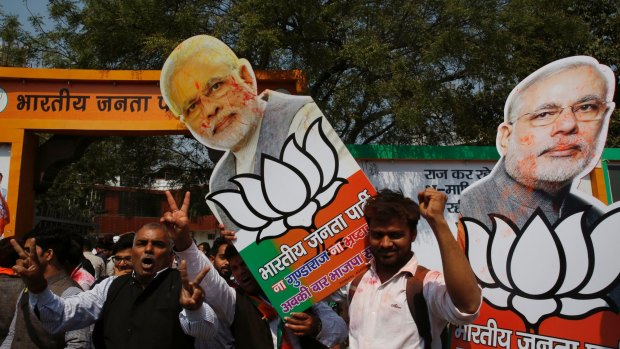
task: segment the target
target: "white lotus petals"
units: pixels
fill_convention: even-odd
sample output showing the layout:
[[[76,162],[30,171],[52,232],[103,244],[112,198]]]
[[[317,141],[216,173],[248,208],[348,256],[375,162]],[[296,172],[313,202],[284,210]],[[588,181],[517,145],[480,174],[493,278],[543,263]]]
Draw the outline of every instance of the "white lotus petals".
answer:
[[[304,146],[300,147],[292,134],[285,142],[279,158],[263,155],[262,162],[262,172],[260,176],[253,174],[241,174],[230,180],[237,185],[238,190],[225,190],[209,194],[207,199],[215,202],[222,207],[230,219],[241,228],[245,230],[258,232],[257,241],[280,236],[292,228],[308,228],[313,226],[314,217],[319,209],[330,204],[343,184],[348,182],[344,179],[337,177],[338,165],[337,152],[322,131],[321,117],[311,124],[304,138]]]
[[[552,233],[548,230],[540,217],[536,217],[516,241],[512,258],[513,261],[520,261],[517,263],[509,263],[510,274],[515,287],[530,295],[540,295],[549,291],[556,285],[560,275],[560,253],[553,238]]]
[[[605,298],[605,292],[620,274],[620,265],[617,261],[617,248],[620,244],[620,236],[617,232],[617,228],[620,224],[620,210],[616,209],[605,215],[592,229],[591,233],[582,231],[583,211],[564,218],[554,229],[545,219],[541,211],[536,211],[521,232],[502,217],[494,217],[494,231],[490,232],[480,222],[467,218],[463,220],[467,234],[468,256],[474,272],[483,285],[483,296],[492,305],[499,308],[511,308],[518,313],[531,325],[539,325],[542,320],[549,316],[572,317],[583,316],[593,311],[610,307]]]
[[[257,229],[262,227],[268,222],[253,214],[249,208],[243,200],[243,197],[237,192],[223,191],[215,194],[210,199],[219,203],[226,208],[226,212],[233,221],[237,222],[240,226],[249,227],[252,229]]]
[[[278,211],[283,213],[296,210],[302,206],[307,200],[309,195],[307,181],[303,176],[303,174],[299,173],[292,168],[281,162],[267,158],[263,163],[263,171],[264,175],[262,178],[265,194],[265,199]]]
[[[268,204],[262,194],[262,183],[259,179],[250,177],[242,177],[234,179],[234,181],[240,188],[242,192],[244,197],[248,199],[249,206],[255,210],[264,217],[275,218],[279,217],[279,214],[274,211]]]
[[[614,214],[609,216],[604,220],[600,222],[592,232],[590,236],[594,252],[594,259],[591,263],[594,267],[588,283],[579,293],[589,295],[595,293],[606,287],[617,278],[620,273],[620,263],[618,263],[618,248],[620,245],[620,235],[617,228],[620,227],[620,210]]]

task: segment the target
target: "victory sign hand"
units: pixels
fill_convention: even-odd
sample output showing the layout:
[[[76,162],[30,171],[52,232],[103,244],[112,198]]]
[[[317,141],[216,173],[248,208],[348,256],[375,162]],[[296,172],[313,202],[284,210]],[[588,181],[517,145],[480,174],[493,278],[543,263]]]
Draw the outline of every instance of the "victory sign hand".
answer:
[[[182,260],[179,267],[180,275],[181,273],[182,286],[179,300],[182,307],[189,310],[196,310],[200,308],[205,299],[204,290],[200,286],[201,282],[210,269],[208,266],[199,273],[193,281],[190,281],[187,273],[186,261]]]
[[[43,273],[36,249],[36,241],[34,238],[28,240],[25,245],[27,252],[23,249],[17,241],[13,239],[10,242],[19,257],[13,269],[16,274],[22,277],[23,280],[30,292],[39,293],[43,291],[47,286],[47,282],[43,275]]]
[[[165,193],[170,209],[170,211],[165,212],[159,221],[168,227],[175,245],[175,249],[178,251],[182,251],[188,248],[193,242],[189,233],[189,219],[188,214],[190,199],[190,192],[186,192],[184,198],[181,208],[179,209],[175,200],[169,191],[166,191]]]

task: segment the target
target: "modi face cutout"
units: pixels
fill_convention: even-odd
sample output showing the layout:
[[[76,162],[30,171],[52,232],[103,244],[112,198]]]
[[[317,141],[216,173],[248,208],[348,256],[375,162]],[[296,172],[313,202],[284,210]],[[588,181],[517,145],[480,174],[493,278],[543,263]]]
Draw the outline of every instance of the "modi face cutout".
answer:
[[[592,169],[601,154],[606,136],[610,115],[614,107],[611,94],[613,90],[613,73],[590,57],[573,57],[568,60],[560,60],[542,68],[533,74],[516,87],[508,98],[505,111],[505,122],[498,127],[498,148],[505,157],[506,172],[517,181],[528,187],[538,189],[553,194],[570,184],[572,180],[581,176]]]
[[[176,47],[165,62],[161,74],[160,81],[162,96],[172,112],[184,122],[195,138],[207,146],[215,149],[236,151],[246,144],[262,115],[258,104],[256,78],[249,62],[236,56],[227,45],[215,38],[205,35],[199,35],[186,40]]]

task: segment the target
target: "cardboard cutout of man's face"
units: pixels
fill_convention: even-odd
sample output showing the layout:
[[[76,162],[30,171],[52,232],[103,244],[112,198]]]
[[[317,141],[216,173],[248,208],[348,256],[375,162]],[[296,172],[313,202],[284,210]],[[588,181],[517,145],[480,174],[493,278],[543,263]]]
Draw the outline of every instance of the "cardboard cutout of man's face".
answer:
[[[203,40],[210,40],[204,36],[186,40],[173,53],[164,67],[167,72],[162,72],[162,92],[171,110],[181,118],[195,138],[211,148],[236,151],[247,142],[260,119],[261,113],[257,100],[256,79],[250,64],[244,59],[237,59],[216,46],[208,46]]]
[[[600,200],[578,188],[581,178],[592,171],[602,154],[614,105],[615,78],[610,68],[598,63],[593,57],[575,56],[553,62],[537,70],[518,84],[506,100],[503,123],[498,128],[496,147],[503,157],[490,174],[463,191],[460,198],[461,225],[468,258],[483,290],[484,302],[474,326],[492,326],[519,335],[507,340],[507,347],[516,347],[520,340],[533,333],[542,340],[562,341],[566,343],[589,343],[607,347],[617,345],[620,335],[614,304],[618,304],[620,268],[617,259],[618,234],[617,227],[620,221],[620,203],[605,206]],[[453,345],[477,349],[481,347],[455,335]]]
[[[608,109],[606,104],[599,104],[605,101],[607,91],[603,77],[590,66],[582,66],[576,68],[562,71],[536,82],[520,93],[514,114],[519,116],[512,124],[505,123],[500,126],[499,132],[501,152],[505,155],[506,171],[513,178],[526,186],[551,192],[555,191],[567,185],[587,168],[592,166],[601,154],[597,152],[597,143],[603,142],[605,137],[602,127],[605,123],[604,116]],[[598,111],[599,119],[589,121],[580,121],[570,106],[585,103],[583,108],[594,108],[598,105],[603,107]],[[536,113],[550,108],[563,108],[555,121],[547,125],[537,127],[535,118],[544,116]]]

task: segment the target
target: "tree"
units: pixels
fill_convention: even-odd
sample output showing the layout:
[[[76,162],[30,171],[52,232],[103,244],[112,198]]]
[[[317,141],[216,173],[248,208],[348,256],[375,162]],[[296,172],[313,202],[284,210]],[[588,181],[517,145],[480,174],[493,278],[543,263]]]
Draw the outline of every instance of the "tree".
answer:
[[[138,1],[104,0],[73,1],[57,0],[50,3],[50,12],[57,25],[54,31],[46,34],[51,47],[62,45],[72,58],[57,64],[83,68],[108,69],[158,69],[176,44],[193,35],[207,33],[223,39],[241,56],[249,59],[256,69],[302,69],[308,77],[308,92],[318,103],[346,143],[377,143],[438,145],[457,144],[492,145],[495,139],[495,127],[502,119],[503,104],[508,93],[516,83],[535,69],[549,62],[569,55],[590,54],[607,64],[613,64],[620,51],[618,44],[618,0],[573,1],[503,0],[427,0],[406,2],[391,0],[347,0],[290,2],[282,0],[246,0],[226,1],[204,0],[142,0]]]
[[[222,39],[257,69],[302,69],[307,77],[309,94],[315,99],[345,143],[377,143],[433,145],[491,145],[495,144],[496,126],[502,121],[504,100],[516,83],[542,65],[563,57],[582,54],[591,55],[618,71],[620,25],[618,0],[595,0],[586,2],[575,0],[430,0],[408,1],[384,0],[313,0],[292,2],[283,0],[134,0],[54,0],[49,3],[50,16],[56,25],[46,32],[41,25],[29,46],[35,49],[45,66],[99,69],[159,69],[171,50],[184,39],[197,34],[209,34]],[[171,156],[176,150],[157,154],[188,161],[180,165],[190,169],[178,173],[193,174],[184,180],[188,188],[199,177],[189,165],[194,161],[189,151]],[[616,110],[610,129],[608,146],[620,147],[620,113]],[[133,142],[136,148],[152,146],[146,138]],[[200,144],[187,140],[190,148],[204,150]],[[135,169],[152,173],[158,166]],[[203,164],[212,165],[201,160],[195,170],[201,172]]]
[[[29,63],[34,57],[35,53],[29,44],[30,42],[28,34],[22,29],[17,16],[9,16],[0,11],[0,19],[2,23],[0,26],[0,66],[13,67],[21,67],[29,65]]]
[[[236,1],[220,26],[230,26],[227,37],[241,55],[247,57],[260,68],[295,67],[303,69],[309,76],[310,92],[347,143],[448,144],[494,145],[495,127],[501,120],[503,104],[508,93],[517,82],[535,69],[555,59],[576,54],[585,54],[591,51],[591,43],[600,30],[593,27],[589,17],[582,17],[583,11],[562,1],[500,1],[478,0],[471,1],[431,0],[408,2],[383,0],[308,2],[287,3],[283,1]],[[599,25],[607,30],[613,24]],[[619,11],[608,6],[607,11]]]

